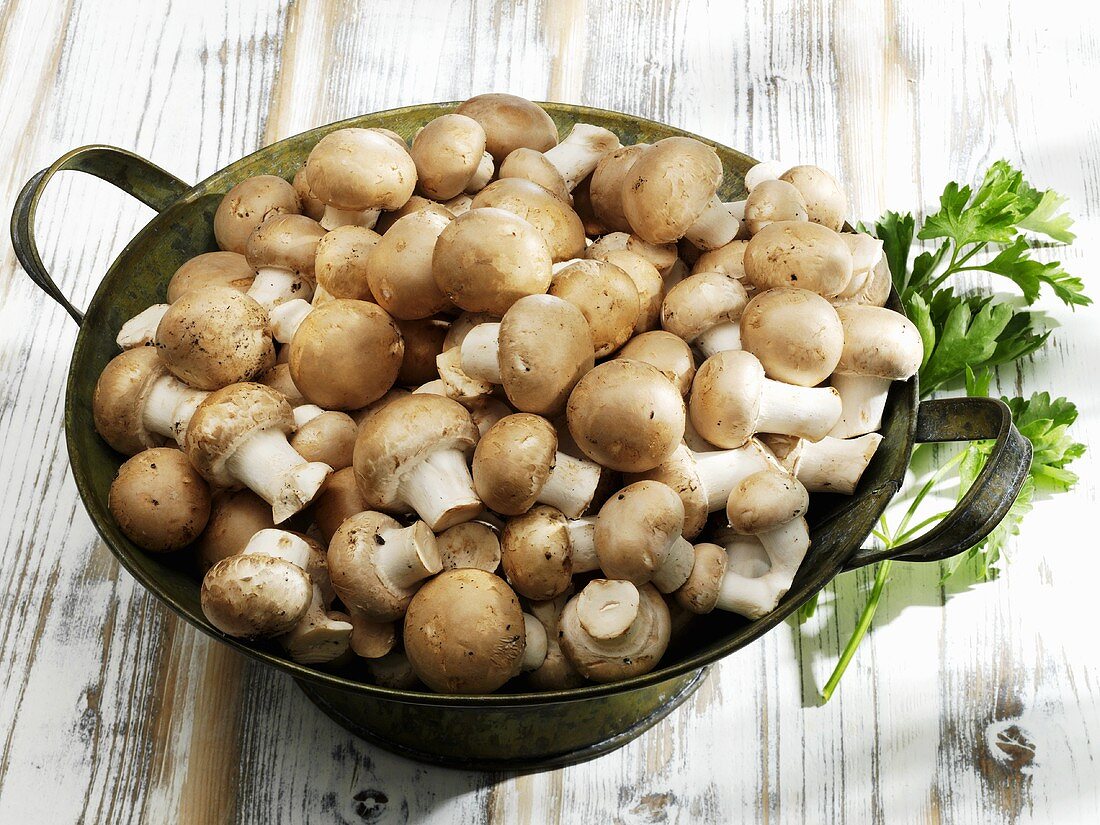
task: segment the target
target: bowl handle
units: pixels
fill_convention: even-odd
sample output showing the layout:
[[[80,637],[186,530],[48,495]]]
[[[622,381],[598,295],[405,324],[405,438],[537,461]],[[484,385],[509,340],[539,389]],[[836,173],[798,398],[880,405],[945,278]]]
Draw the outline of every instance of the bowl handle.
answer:
[[[997,526],[1013,504],[1028,474],[1032,457],[1032,445],[1013,424],[1009,407],[999,399],[980,397],[952,397],[921,402],[918,408],[915,439],[918,443],[985,440],[996,439],[991,454],[976,480],[950,513],[932,529],[917,538],[891,549],[865,548],[856,551],[846,562],[845,569],[850,570],[887,559],[916,562],[940,561],[969,549],[984,538]]]
[[[180,198],[190,189],[189,185],[140,156],[118,148],[104,145],[89,145],[72,150],[32,177],[22,189],[16,201],[11,220],[11,239],[18,261],[34,283],[64,308],[79,326],[83,319],[83,313],[75,308],[61,292],[42,262],[34,236],[35,213],[42,193],[53,176],[59,171],[75,170],[96,176],[114,185],[160,213]]]

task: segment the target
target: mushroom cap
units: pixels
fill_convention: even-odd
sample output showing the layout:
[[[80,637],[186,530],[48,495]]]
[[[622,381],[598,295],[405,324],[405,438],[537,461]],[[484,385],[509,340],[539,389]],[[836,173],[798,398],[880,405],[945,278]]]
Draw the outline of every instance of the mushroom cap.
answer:
[[[261,429],[276,429],[288,435],[295,427],[292,409],[282,394],[267,386],[255,383],[236,383],[213,392],[197,407],[187,428],[184,449],[195,468],[210,482],[221,487],[237,486],[225,469],[226,459],[234,453],[242,441]]]
[[[474,196],[471,209],[495,208],[508,211],[525,220],[541,234],[553,261],[558,262],[581,256],[585,250],[585,232],[580,218],[568,203],[541,186],[523,178],[512,177],[500,179],[489,184]]]
[[[354,467],[361,494],[369,506],[381,509],[401,508],[397,498],[400,480],[407,469],[436,450],[457,449],[467,454],[471,454],[479,437],[479,433],[467,410],[457,402],[443,396],[431,394],[412,394],[396,398],[362,422],[354,453]]]
[[[487,507],[503,515],[517,516],[530,510],[548,479],[553,468],[557,449],[557,435],[552,425],[542,417],[526,413],[516,413],[500,419],[481,436],[473,455],[472,472],[475,489]]]
[[[444,570],[477,568],[493,574],[499,568],[501,560],[501,547],[496,531],[486,523],[478,521],[467,521],[453,526],[437,535],[437,545]]]
[[[200,567],[204,572],[221,559],[243,552],[252,536],[261,530],[274,528],[271,506],[250,490],[243,489],[233,491],[221,490],[212,499],[209,518],[205,529],[196,542],[196,552]]]
[[[498,179],[517,178],[532,182],[546,190],[566,203],[572,201],[572,195],[562,175],[543,153],[524,147],[519,147],[509,154],[500,165],[498,172]]]
[[[166,443],[166,439],[146,429],[142,414],[146,398],[156,380],[168,374],[155,349],[151,347],[136,347],[117,354],[105,367],[97,380],[92,401],[93,418],[97,432],[115,450],[128,456]]]
[[[848,246],[833,230],[815,223],[803,221],[777,221],[761,229],[746,245],[744,263],[746,280],[760,290],[783,286],[792,286],[811,290],[827,297],[836,296],[845,289],[852,276],[852,256]]]
[[[354,444],[359,430],[355,422],[347,413],[336,411],[325,411],[299,427],[289,440],[291,445],[306,461],[325,463],[337,471],[352,466]]]
[[[760,408],[760,401],[765,377],[763,368],[756,356],[741,350],[731,350],[717,353],[706,360],[699,368],[692,388],[688,407],[692,423],[701,436],[714,445],[729,449],[741,446],[753,435]]]
[[[386,578],[375,558],[378,548],[385,545],[384,532],[402,529],[402,525],[388,515],[368,510],[349,516],[335,532],[329,544],[328,555],[329,575],[337,595],[347,607],[363,612],[370,620],[378,622],[395,621],[402,618],[421,582],[406,588]],[[425,567],[438,569],[439,565],[434,536],[423,521],[418,521],[411,527],[417,555],[426,560]]]
[[[545,293],[551,281],[551,257],[541,233],[525,220],[507,210],[495,208],[479,208],[470,210],[451,221],[438,237],[433,256],[433,275],[442,292],[460,308],[474,312],[488,312],[501,317],[519,298],[527,295]]]
[[[422,210],[403,217],[392,225],[370,253],[367,265],[368,282],[375,301],[384,309],[396,318],[408,320],[425,318],[434,315],[451,306],[451,302],[439,287],[433,275],[432,259],[437,240],[451,219],[427,210]]]
[[[490,573],[475,569],[446,570],[427,582],[415,595],[406,614],[404,624],[404,646],[411,665],[420,679],[437,692],[470,694],[493,692],[518,673],[526,645],[524,617],[517,596],[503,580]]]
[[[894,380],[905,380],[917,372],[923,359],[923,344],[919,331],[913,323],[903,315],[887,308],[868,305],[849,305],[835,308],[843,329],[843,350],[835,371],[841,374],[856,374]]]
[[[759,293],[749,302],[742,315],[740,326],[742,348],[756,356],[770,378],[799,386],[813,387],[826,380],[836,367],[844,345],[844,331],[836,311],[826,299],[808,290],[790,287],[779,287]]]
[[[275,365],[263,373],[257,378],[257,382],[277,390],[285,396],[292,407],[300,406],[308,402],[293,382],[288,363],[276,363]]]
[[[623,359],[615,359],[596,366],[580,380],[570,396],[567,407],[568,427],[579,448],[591,459],[608,468],[625,472],[641,472],[654,468],[670,455],[682,439],[685,425],[684,402],[677,388],[659,371],[649,364]]]
[[[397,320],[396,322],[404,343],[404,354],[396,383],[411,386],[419,386],[438,377],[436,358],[443,350],[444,341],[448,330],[446,322],[428,318],[415,320]]]
[[[486,134],[479,122],[462,114],[446,114],[432,120],[419,131],[413,139],[410,154],[416,166],[418,191],[427,197],[438,201],[447,200],[462,193],[477,170],[486,150]]]
[[[660,272],[650,261],[639,254],[627,249],[616,250],[612,249],[588,255],[589,258],[605,261],[622,269],[633,281],[639,297],[640,313],[634,329],[635,334],[660,328],[661,305],[666,292],[666,283]]]
[[[833,176],[819,167],[811,165],[802,165],[793,167],[782,174],[778,180],[790,183],[799,190],[806,205],[808,220],[839,232],[844,223],[848,207],[845,193]]]
[[[271,175],[262,175],[243,180],[229,190],[218,205],[213,222],[213,230],[219,247],[223,250],[244,254],[247,240],[254,230],[268,218],[277,214],[298,214],[302,210],[297,193],[291,184],[279,177]]]
[[[667,560],[669,547],[683,532],[685,511],[682,501],[673,489],[659,481],[643,480],[629,485],[610,497],[599,512],[595,529],[595,547],[600,566],[606,576],[640,585],[650,581],[653,575]]]
[[[335,472],[328,477],[312,502],[312,511],[315,522],[326,544],[330,543],[335,532],[348,517],[369,509],[358,488],[353,467],[346,467]],[[268,506],[267,510],[269,521],[272,513]]]
[[[230,556],[216,563],[204,576],[200,594],[201,605],[206,618],[218,629],[228,635],[241,638],[253,638],[275,636],[289,631],[306,615],[312,599],[313,585],[305,570],[282,558],[254,553]]]
[[[728,564],[728,555],[723,547],[709,543],[695,544],[695,563],[687,581],[674,594],[675,600],[684,608],[693,614],[705,614],[713,611],[717,603],[722,581],[725,576]]]
[[[551,295],[531,295],[516,301],[500,321],[498,360],[505,393],[511,404],[519,410],[546,416],[556,415],[564,409],[569,396],[576,384],[594,365],[591,335],[583,313],[571,303]]]
[[[347,225],[338,227],[326,233],[317,244],[315,258],[315,275],[317,284],[334,297],[370,301],[374,300],[368,280],[368,262],[371,253],[382,237],[373,230],[355,225]]]
[[[664,276],[675,264],[678,259],[678,248],[676,243],[660,244],[651,243],[635,235],[624,232],[613,232],[596,239],[587,248],[585,258],[604,258],[608,252],[615,250],[624,250],[633,252],[647,260]]]
[[[664,329],[682,338],[689,343],[717,324],[739,320],[748,301],[747,293],[739,281],[720,274],[707,272],[689,276],[669,290],[662,303],[661,322]]]
[[[785,181],[772,179],[760,182],[749,194],[745,202],[744,211],[744,218],[750,232],[754,234],[768,224],[777,221],[807,221],[807,208],[801,193],[796,187]]]
[[[623,209],[622,201],[623,179],[649,145],[643,144],[636,144],[618,148],[602,156],[592,174],[589,186],[589,195],[593,211],[607,232],[633,232],[632,228]]]
[[[501,317],[485,312],[471,312],[463,311],[454,318],[449,327],[444,342],[444,351],[461,346],[467,334],[475,327],[484,323],[497,323]]]
[[[517,593],[527,598],[539,601],[550,599],[564,592],[570,587],[572,579],[572,548],[564,515],[555,508],[547,505],[537,505],[527,512],[507,520],[501,538],[501,561],[508,581]]]
[[[375,303],[347,299],[334,299],[310,311],[296,331],[289,345],[291,373],[295,384],[309,401],[325,409],[351,410],[360,408],[382,397],[395,383],[404,356],[404,345],[399,330],[391,317]]]
[[[558,144],[557,129],[552,119],[543,109],[534,103],[521,97],[500,93],[489,93],[472,97],[460,105],[456,111],[479,122],[483,128],[486,136],[486,149],[499,164],[516,148],[524,147],[544,152]]]
[[[445,205],[418,195],[413,195],[406,204],[397,210],[381,213],[373,230],[380,234],[385,234],[396,221],[411,214],[424,211],[430,212],[450,220],[455,217],[455,213]],[[458,197],[471,197],[465,194]]]
[[[644,151],[623,177],[622,206],[625,217],[635,233],[648,242],[658,244],[673,242],[681,238],[700,216],[714,196],[723,176],[722,164],[714,150],[700,141],[684,137],[671,137],[660,140]]]
[[[745,252],[748,242],[744,240],[736,240],[716,249],[703,252],[695,262],[691,269],[693,275],[705,272],[714,272],[725,275],[730,278],[741,280],[745,277]]]
[[[307,172],[309,187],[319,200],[338,209],[359,211],[373,209],[392,210],[400,208],[410,199],[417,181],[416,167],[406,148],[391,138],[370,129],[344,128],[330,133],[322,138],[311,151],[307,161]]]
[[[731,528],[738,533],[745,535],[755,535],[772,530],[794,519],[804,516],[809,506],[809,495],[804,485],[793,475],[774,467],[753,473],[745,478],[732,490],[727,503],[726,512]]]
[[[675,385],[682,395],[686,395],[690,389],[696,370],[694,357],[688,344],[679,336],[663,330],[653,330],[633,337],[619,350],[616,357],[650,364],[659,370]]]
[[[252,268],[273,267],[287,269],[304,278],[313,281],[316,251],[320,240],[327,231],[318,223],[307,216],[295,214],[280,214],[269,218],[253,231],[246,242],[245,257]]]
[[[177,269],[170,280],[167,289],[167,303],[174,303],[183,293],[195,289],[204,289],[210,286],[223,286],[230,287],[245,293],[254,281],[255,273],[244,255],[234,252],[219,251],[200,254],[188,260]]]
[[[327,206],[317,198],[309,187],[306,167],[304,163],[293,176],[292,184],[298,196],[301,207],[301,213],[315,220],[320,220],[323,216]]]
[[[884,254],[872,269],[865,279],[861,287],[848,297],[838,297],[830,299],[834,306],[865,305],[883,307],[888,302],[892,288],[892,280],[887,259]]]
[[[122,465],[109,490],[108,507],[123,533],[138,546],[148,551],[159,553],[181,549],[194,541],[205,528],[210,514],[211,500],[208,485],[191,466],[184,455],[175,448],[160,447],[146,450],[133,456]]]
[[[640,316],[641,306],[638,291],[632,279],[619,266],[600,260],[578,259],[554,274],[549,289],[549,294],[574,304],[584,316],[589,328],[596,358],[606,357],[623,345],[631,336]]]
[[[267,313],[255,300],[233,288],[218,286],[185,293],[169,307],[159,323],[155,337],[155,345],[163,363],[177,378],[199,389],[214,390],[234,383],[250,380],[275,364],[274,346],[268,327]]]
[[[681,444],[660,464],[649,471],[627,475],[626,480],[632,482],[647,480],[660,482],[674,491],[680,499],[684,509],[684,523],[682,535],[689,540],[695,537],[704,529],[709,513],[709,502],[700,477],[693,452],[685,444]]]

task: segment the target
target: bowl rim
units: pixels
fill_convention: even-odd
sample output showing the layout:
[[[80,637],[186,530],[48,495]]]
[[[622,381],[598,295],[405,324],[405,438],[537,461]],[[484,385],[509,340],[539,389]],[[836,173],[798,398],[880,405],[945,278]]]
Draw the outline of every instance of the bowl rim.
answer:
[[[155,577],[133,562],[125,548],[117,547],[87,503],[94,498],[84,460],[70,435],[75,426],[74,416],[76,368],[90,339],[90,325],[81,324],[70,362],[65,404],[66,443],[70,466],[81,499],[97,533],[120,564],[147,590],[192,626],[219,642],[226,644],[250,658],[319,687],[407,704],[447,707],[495,706],[500,707],[577,702],[654,687],[701,669],[758,640],[794,612],[802,604],[785,601],[768,614],[724,636],[709,649],[695,653],[643,674],[612,683],[592,683],[569,689],[481,694],[441,694],[425,691],[390,688],[342,676],[299,663],[239,639],[225,635],[176,599]],[[363,114],[308,129],[273,142],[226,165],[189,188],[173,205],[187,204],[210,192],[216,179],[265,155],[274,147],[312,135],[318,136],[336,129],[363,125],[364,119],[416,114],[429,110],[440,115],[457,107],[461,100],[410,105]],[[749,166],[758,161],[743,152],[677,127],[637,115],[607,109],[563,103],[535,101],[548,112],[577,119],[589,114],[602,118],[626,119],[680,136],[691,137],[731,155]],[[913,409],[907,424],[906,456],[913,448],[916,421],[917,385],[915,377],[902,385]],[[162,214],[155,215],[119,252],[106,272],[111,273],[145,234],[155,231]],[[846,560],[866,540],[866,536],[834,561],[833,568],[813,592],[818,593],[842,571]],[[883,509],[899,486],[893,482],[865,492],[862,496],[879,498]],[[87,314],[92,315],[112,294],[103,288],[106,276],[88,303]],[[897,397],[891,393],[891,403],[898,403]]]

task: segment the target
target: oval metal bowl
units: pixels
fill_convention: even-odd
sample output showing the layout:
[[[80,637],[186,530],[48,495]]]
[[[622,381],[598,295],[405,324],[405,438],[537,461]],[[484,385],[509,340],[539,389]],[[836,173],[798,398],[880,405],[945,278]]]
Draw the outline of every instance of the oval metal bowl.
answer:
[[[121,564],[158,598],[198,629],[295,679],[310,699],[341,725],[383,747],[415,759],[466,768],[533,770],[579,762],[623,745],[667,715],[698,686],[708,666],[762,636],[843,571],[889,557],[909,561],[936,561],[967,549],[990,531],[1013,501],[1030,463],[1030,444],[1013,428],[1006,406],[993,399],[954,399],[918,402],[916,379],[893,386],[883,427],[884,440],[854,497],[815,496],[811,513],[812,546],[792,587],[775,611],[756,622],[719,611],[697,622],[654,672],[618,683],[551,692],[511,692],[477,696],[454,696],[383,688],[366,683],[354,672],[333,672],[288,661],[277,647],[252,644],[224,636],[206,621],[199,606],[199,574],[184,552],[168,556],[143,553],[121,533],[106,507],[108,490],[122,459],[95,434],[90,401],[97,376],[117,351],[114,339],[123,321],[164,298],[167,281],[177,267],[196,254],[216,249],[211,220],[223,193],[244,178],[262,173],[292,177],[321,135],[343,126],[384,126],[408,138],[427,121],[456,107],[450,103],[421,105],[371,114],[326,126],[280,141],[238,161],[192,187],[136,155],[112,147],[90,146],[74,150],[29,180],[18,198],[12,220],[12,238],[19,260],[30,277],[80,324],[68,379],[65,428],[72,471],[81,497],[98,531]],[[80,170],[113,183],[160,213],[126,246],[107,273],[84,314],[62,295],[42,264],[34,240],[34,212],[42,191],[56,171]],[[914,442],[997,439],[992,457],[974,487],[947,519],[926,536],[888,553],[861,548],[872,527],[901,484]],[[590,122],[614,130],[626,145],[690,133],[622,113],[546,102],[545,107],[564,135],[575,122]],[[739,152],[703,139],[717,150],[726,170],[721,195],[728,201],[743,195],[743,174],[756,161]]]

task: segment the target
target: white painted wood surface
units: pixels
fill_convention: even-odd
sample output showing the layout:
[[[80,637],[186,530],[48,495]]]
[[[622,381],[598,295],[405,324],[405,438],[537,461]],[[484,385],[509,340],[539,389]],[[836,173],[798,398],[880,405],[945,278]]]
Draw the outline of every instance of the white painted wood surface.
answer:
[[[1087,460],[1077,491],[1040,505],[1027,522],[1002,580],[963,592],[943,592],[936,566],[896,565],[874,634],[865,642],[833,702],[820,709],[815,698],[857,616],[867,575],[843,576],[804,637],[785,625],[723,665],[688,704],[639,741],[592,764],[517,779],[428,769],[388,755],[343,732],[314,709],[287,678],[246,662],[178,621],[122,572],[94,533],[68,472],[60,415],[74,326],[24,278],[5,244],[0,289],[0,811],[2,823],[609,822],[1087,823],[1100,818],[1100,650],[1091,626],[1100,566],[1094,523],[1099,474]],[[948,178],[968,179],[1001,155],[1022,164],[1034,181],[1071,195],[1081,240],[1063,259],[1090,282],[1100,261],[1100,115],[1100,13],[1093,4],[1005,2],[665,2],[372,0],[368,3],[256,3],[8,0],[0,6],[0,140],[4,213],[25,179],[73,146],[100,141],[132,149],[186,179],[196,180],[259,146],[321,123],[373,110],[494,90],[623,110],[676,124],[761,157],[814,161],[840,172],[860,216],[930,204]],[[40,209],[43,258],[79,307],[91,295],[99,275],[151,213],[99,182],[70,175],[57,182]],[[1017,374],[1003,376],[1005,391],[1046,388],[1072,396],[1083,410],[1075,436],[1100,450],[1097,314],[1048,305],[1059,327],[1053,345]]]

